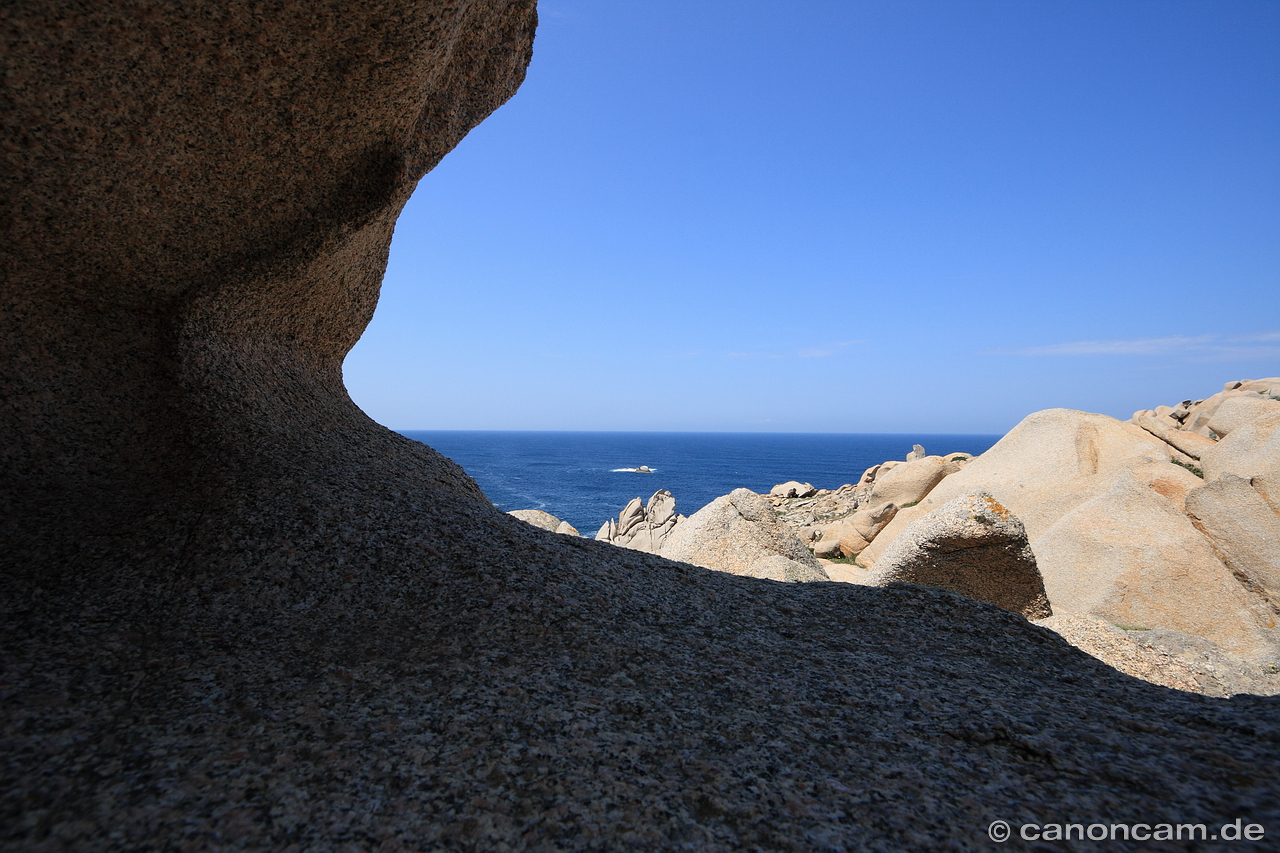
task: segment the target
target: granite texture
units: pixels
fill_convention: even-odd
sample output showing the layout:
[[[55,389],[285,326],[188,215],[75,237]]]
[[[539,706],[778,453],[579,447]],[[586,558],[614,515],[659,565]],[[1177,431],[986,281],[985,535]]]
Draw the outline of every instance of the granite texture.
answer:
[[[867,582],[874,585],[902,582],[942,588],[998,606],[1032,620],[1048,618],[1053,612],[1022,522],[988,492],[982,491],[953,499],[910,524],[883,553],[873,567]]]
[[[529,58],[535,13],[530,2],[86,3],[48,0],[0,8],[4,69],[0,455],[0,649],[0,842],[5,850],[821,850],[986,849],[990,820],[1226,821],[1241,815],[1279,832],[1280,703],[1267,697],[1216,699],[1170,691],[1120,674],[1014,614],[936,589],[776,583],[724,574],[533,528],[494,509],[457,465],[372,423],[346,398],[339,365],[372,312],[394,218],[420,175],[518,86]]]

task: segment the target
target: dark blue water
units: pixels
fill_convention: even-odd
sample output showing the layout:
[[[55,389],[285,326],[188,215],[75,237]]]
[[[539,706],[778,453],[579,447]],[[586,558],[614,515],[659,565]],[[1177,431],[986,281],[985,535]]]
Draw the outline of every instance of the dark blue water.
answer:
[[[866,468],[890,459],[903,459],[917,442],[930,453],[983,453],[1001,437],[990,435],[549,432],[467,431],[404,431],[405,436],[423,442],[462,465],[499,509],[541,509],[569,522],[589,537],[633,497],[647,498],[658,489],[668,489],[676,497],[677,511],[690,515],[710,501],[741,486],[762,493],[774,485],[793,479],[830,489],[857,481]],[[617,469],[646,465],[655,471],[649,474],[624,472]]]

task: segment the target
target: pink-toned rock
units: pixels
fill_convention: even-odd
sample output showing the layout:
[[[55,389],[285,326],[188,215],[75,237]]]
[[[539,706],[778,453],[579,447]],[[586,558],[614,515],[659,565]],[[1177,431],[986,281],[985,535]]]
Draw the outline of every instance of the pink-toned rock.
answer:
[[[869,544],[868,540],[860,533],[856,525],[849,518],[828,525],[822,529],[822,536],[817,544],[828,549],[834,549],[840,556],[852,557],[863,551]]]
[[[1280,400],[1257,396],[1248,395],[1235,397],[1225,400],[1212,415],[1208,422],[1210,429],[1223,438],[1236,429],[1261,416],[1280,412]]]
[[[1228,473],[1247,478],[1273,511],[1280,515],[1280,413],[1270,413],[1252,420],[1232,430],[1231,434],[1220,441],[1201,458],[1206,481],[1211,482]]]
[[[1166,628],[1206,638],[1244,661],[1272,660],[1280,648],[1276,616],[1264,600],[1245,589],[1219,559],[1211,545],[1174,503],[1136,473],[1122,471],[1101,494],[1072,508],[1032,541],[1049,599],[1064,610],[1093,615],[1115,624]]]
[[[1216,442],[1212,439],[1193,432],[1189,432],[1178,429],[1176,423],[1172,424],[1157,418],[1145,415],[1134,418],[1137,425],[1180,452],[1194,459],[1200,459],[1204,451],[1212,447]]]
[[[1208,537],[1221,560],[1245,583],[1246,587],[1263,597],[1280,613],[1280,518],[1253,488],[1249,480],[1226,472],[1214,480],[1190,491],[1185,500],[1185,511],[1199,529]]]

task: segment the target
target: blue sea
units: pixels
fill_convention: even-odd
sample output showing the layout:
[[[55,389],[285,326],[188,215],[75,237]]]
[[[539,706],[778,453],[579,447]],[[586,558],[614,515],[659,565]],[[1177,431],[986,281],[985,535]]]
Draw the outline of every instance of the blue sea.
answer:
[[[856,482],[867,468],[890,459],[903,459],[917,442],[930,453],[983,453],[999,439],[998,435],[588,432],[450,431],[405,431],[401,434],[426,444],[462,465],[496,506],[502,510],[541,509],[573,524],[584,536],[593,536],[602,524],[637,496],[646,500],[657,489],[667,489],[675,496],[678,512],[689,515],[716,498],[742,486],[760,493],[792,479],[830,489]],[[635,473],[623,469],[648,466],[653,473]]]

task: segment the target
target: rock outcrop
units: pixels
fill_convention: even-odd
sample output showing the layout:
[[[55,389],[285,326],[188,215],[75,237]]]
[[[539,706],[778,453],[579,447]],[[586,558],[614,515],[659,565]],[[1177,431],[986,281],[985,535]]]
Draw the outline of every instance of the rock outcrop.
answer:
[[[780,557],[810,568],[814,576],[826,577],[819,563],[791,531],[779,521],[770,503],[759,495],[747,489],[738,489],[727,495],[716,499],[691,516],[671,533],[660,551],[666,558],[724,572],[747,575],[764,570],[752,568],[760,561]]]
[[[944,457],[926,455],[923,446],[914,445],[905,462],[890,460],[867,469],[856,485],[848,484],[836,490],[816,490],[808,494],[790,494],[791,487],[808,484],[790,483],[774,487],[769,496],[783,521],[822,558],[855,558],[903,509],[913,507],[944,477],[961,469],[971,459],[968,454],[953,453]]]
[[[770,495],[775,497],[786,498],[807,498],[814,495],[816,491],[812,485],[808,483],[801,483],[795,480],[776,485],[770,490]]]
[[[800,583],[820,581],[826,581],[830,579],[827,574],[820,566],[816,566],[809,562],[802,562],[779,555],[761,557],[752,562],[742,574],[749,577],[792,583]]]
[[[1253,487],[1250,480],[1226,472],[1216,479],[1190,491],[1185,498],[1185,511],[1196,527],[1206,536],[1222,562],[1252,591],[1268,602],[1276,613],[1280,614],[1280,519]]]
[[[902,582],[938,587],[1018,613],[1029,619],[1043,619],[1053,614],[1022,523],[988,493],[978,493],[954,499],[911,524],[890,546],[875,566],[868,583],[875,585]]]
[[[1263,513],[1267,476],[1278,466],[1266,449],[1271,434],[1264,406],[1260,416],[1234,427],[1232,445],[1163,425],[1147,429],[1158,415],[1138,413],[1141,424],[1123,424],[1105,416],[1054,409],[1031,415],[986,453],[937,485],[917,508],[898,515],[860,554],[860,563],[875,567],[913,521],[962,494],[986,490],[1024,522],[1050,601],[1066,611],[1096,616],[1113,623],[1165,629],[1205,638],[1245,662],[1272,661],[1280,650],[1280,633],[1265,577],[1270,576],[1270,547],[1264,543],[1275,513]],[[1188,446],[1213,473],[1208,483],[1166,460],[1184,458],[1166,433],[1193,440]],[[1234,499],[1225,499],[1224,485],[1213,485],[1224,466],[1258,473],[1247,493],[1233,480]],[[1232,519],[1230,505],[1239,505],[1240,517]]]
[[[1202,457],[1203,476],[1210,483],[1227,473],[1249,479],[1252,487],[1259,493],[1275,513],[1280,514],[1280,414],[1270,413],[1238,426]]]
[[[658,553],[670,534],[686,518],[676,513],[676,500],[670,491],[659,489],[644,504],[639,497],[633,499],[624,507],[617,520],[609,519],[601,527],[595,536],[597,540],[648,553]]]
[[[1134,423],[1147,419],[1153,419],[1171,428],[1214,439],[1220,438],[1227,433],[1213,430],[1212,423],[1222,407],[1229,401],[1238,400],[1245,401],[1245,407],[1252,408],[1260,403],[1266,404],[1280,402],[1280,377],[1227,382],[1222,391],[1202,400],[1185,400],[1175,407],[1160,406],[1153,410],[1144,410],[1134,413]],[[1219,425],[1225,426],[1228,430],[1241,421],[1239,404],[1234,403],[1228,407],[1219,420]]]
[[[510,510],[508,514],[540,529],[571,536],[580,536],[579,531],[567,522],[560,519],[553,515],[542,510]]]
[[[929,588],[776,583],[712,572],[582,538],[550,535],[495,509],[456,464],[369,421],[341,388],[341,361],[373,311],[394,220],[419,177],[518,86],[531,53],[534,4],[520,0],[251,3],[15,0],[2,9],[4,229],[0,247],[0,623],[5,711],[0,788],[6,849],[667,849],[945,849],[971,847],[992,818],[1033,821],[1052,813],[1137,821],[1164,814],[1237,815],[1275,823],[1274,768],[1280,760],[1280,708],[1247,695],[1223,704],[1176,694],[1121,675],[1018,617]]]

